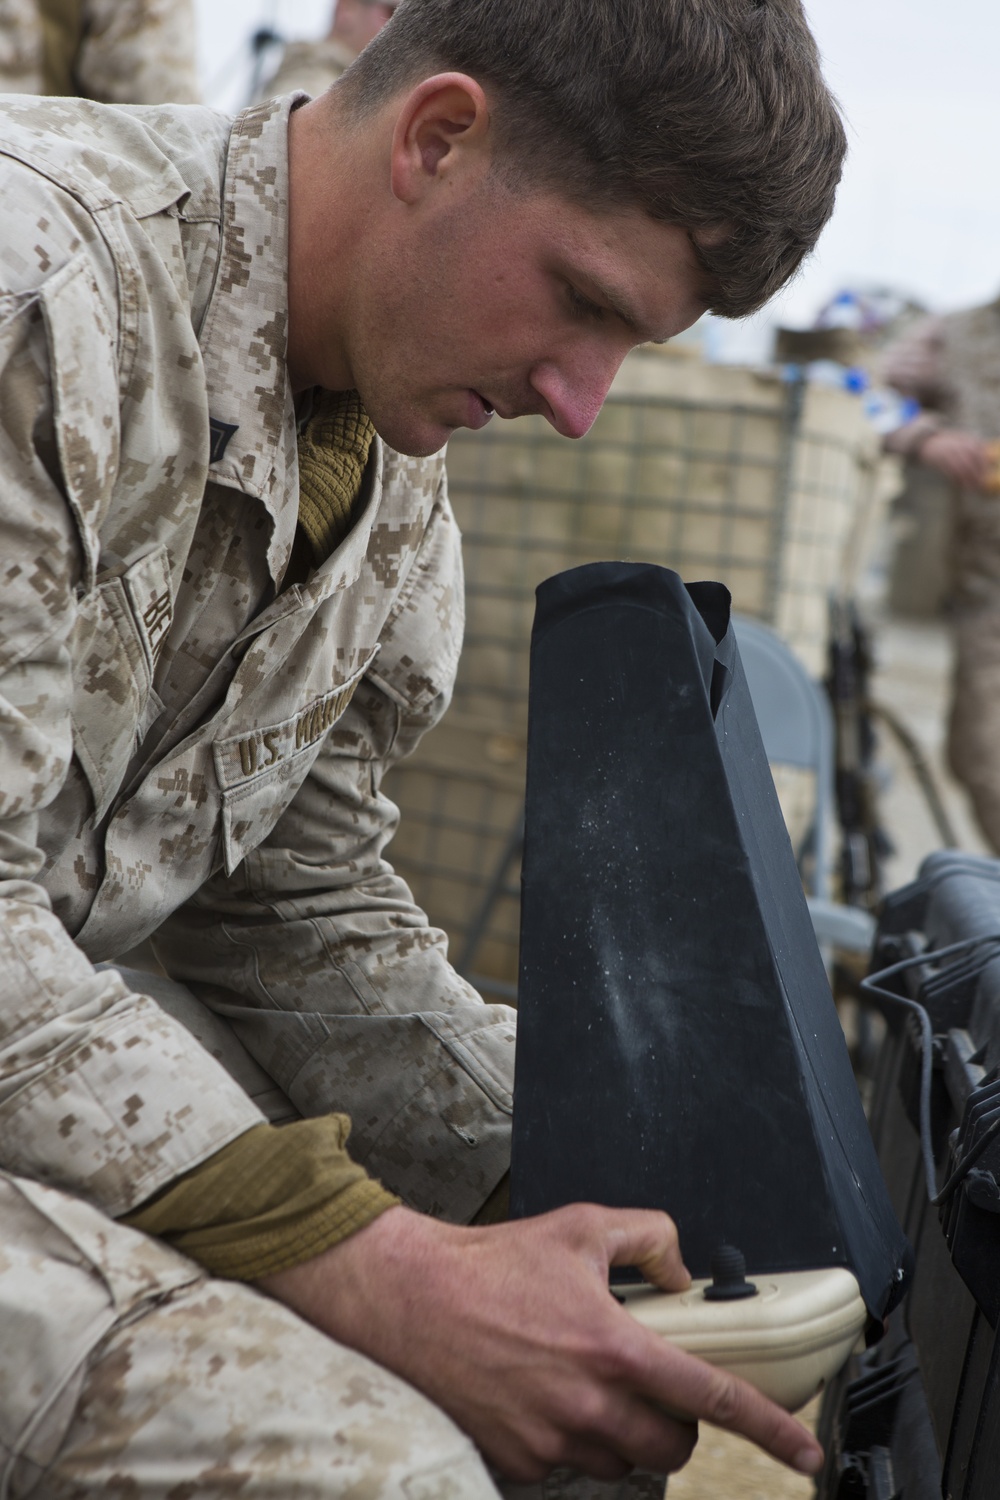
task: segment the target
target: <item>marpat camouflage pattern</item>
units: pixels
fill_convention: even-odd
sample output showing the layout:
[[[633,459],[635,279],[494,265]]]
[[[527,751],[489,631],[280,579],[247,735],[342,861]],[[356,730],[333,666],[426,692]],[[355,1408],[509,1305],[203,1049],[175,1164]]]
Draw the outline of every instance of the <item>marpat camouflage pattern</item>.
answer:
[[[244,1285],[206,1278],[196,1265],[155,1240],[108,1220],[88,1205],[30,1182],[0,1179],[0,1325],[16,1345],[16,1359],[0,1358],[0,1494],[7,1500],[74,1500],[119,1494],[143,1500],[226,1500],[496,1500],[497,1491],[472,1443],[441,1411],[407,1384],[356,1352],[334,1343],[286,1309]]]
[[[197,102],[200,98],[195,57],[195,18],[193,0],[0,0],[0,93],[75,94],[104,102],[146,104]]]

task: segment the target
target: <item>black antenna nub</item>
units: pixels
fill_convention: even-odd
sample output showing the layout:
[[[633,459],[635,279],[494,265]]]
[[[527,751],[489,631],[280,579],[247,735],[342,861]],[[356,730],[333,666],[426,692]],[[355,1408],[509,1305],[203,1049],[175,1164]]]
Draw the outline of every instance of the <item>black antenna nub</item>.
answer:
[[[745,1257],[739,1249],[728,1245],[722,1245],[711,1254],[712,1285],[706,1287],[703,1294],[705,1300],[720,1301],[744,1299],[759,1294],[755,1284],[746,1280],[746,1266]]]

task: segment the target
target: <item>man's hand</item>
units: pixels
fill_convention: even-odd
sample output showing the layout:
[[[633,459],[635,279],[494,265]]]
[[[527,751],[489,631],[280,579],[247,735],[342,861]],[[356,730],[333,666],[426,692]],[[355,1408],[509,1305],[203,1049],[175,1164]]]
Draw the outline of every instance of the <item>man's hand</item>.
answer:
[[[523,1483],[537,1479],[562,1464],[599,1478],[616,1479],[635,1466],[666,1473],[682,1467],[694,1449],[698,1418],[745,1435],[783,1462],[810,1474],[819,1469],[823,1451],[801,1424],[744,1382],[672,1346],[631,1318],[607,1291],[611,1264],[637,1264],[649,1280],[669,1292],[689,1285],[673,1222],[663,1213],[575,1205],[536,1218],[480,1228],[460,1228],[396,1207],[335,1247],[300,1266],[263,1278],[260,1286],[338,1341],[357,1349],[410,1382],[449,1414],[502,1473]]]
[[[919,444],[918,455],[919,461],[934,468],[946,477],[968,489],[987,492],[991,487],[990,445],[976,435],[956,429],[947,428],[932,433]]]

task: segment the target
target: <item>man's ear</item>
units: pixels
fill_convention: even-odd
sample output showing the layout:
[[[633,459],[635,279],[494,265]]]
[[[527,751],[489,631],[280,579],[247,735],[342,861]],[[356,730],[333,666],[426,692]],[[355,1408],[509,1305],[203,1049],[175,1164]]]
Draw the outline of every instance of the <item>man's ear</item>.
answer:
[[[485,94],[477,81],[461,73],[442,73],[422,81],[408,92],[399,109],[393,132],[391,154],[391,186],[394,197],[405,203],[417,203],[432,186],[454,178],[464,171],[481,169],[488,163],[490,116]]]

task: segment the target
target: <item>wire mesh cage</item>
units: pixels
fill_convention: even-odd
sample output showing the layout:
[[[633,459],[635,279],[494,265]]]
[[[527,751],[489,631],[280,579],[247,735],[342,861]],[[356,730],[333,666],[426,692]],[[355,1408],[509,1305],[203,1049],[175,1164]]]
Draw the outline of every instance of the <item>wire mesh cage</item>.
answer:
[[[517,973],[519,837],[525,756],[528,650],[536,585],[554,572],[591,561],[620,559],[669,565],[688,581],[714,577],[729,586],[735,609],[774,625],[817,677],[823,672],[828,599],[856,566],[881,490],[878,443],[856,399],[847,393],[752,371],[641,351],[627,360],[589,435],[571,444],[540,418],[493,424],[480,433],[455,433],[447,453],[450,495],[464,539],[467,624],[453,703],[445,720],[386,781],[386,791],[401,808],[401,825],[389,854],[430,916],[449,933],[452,960],[488,993],[512,997]]]

